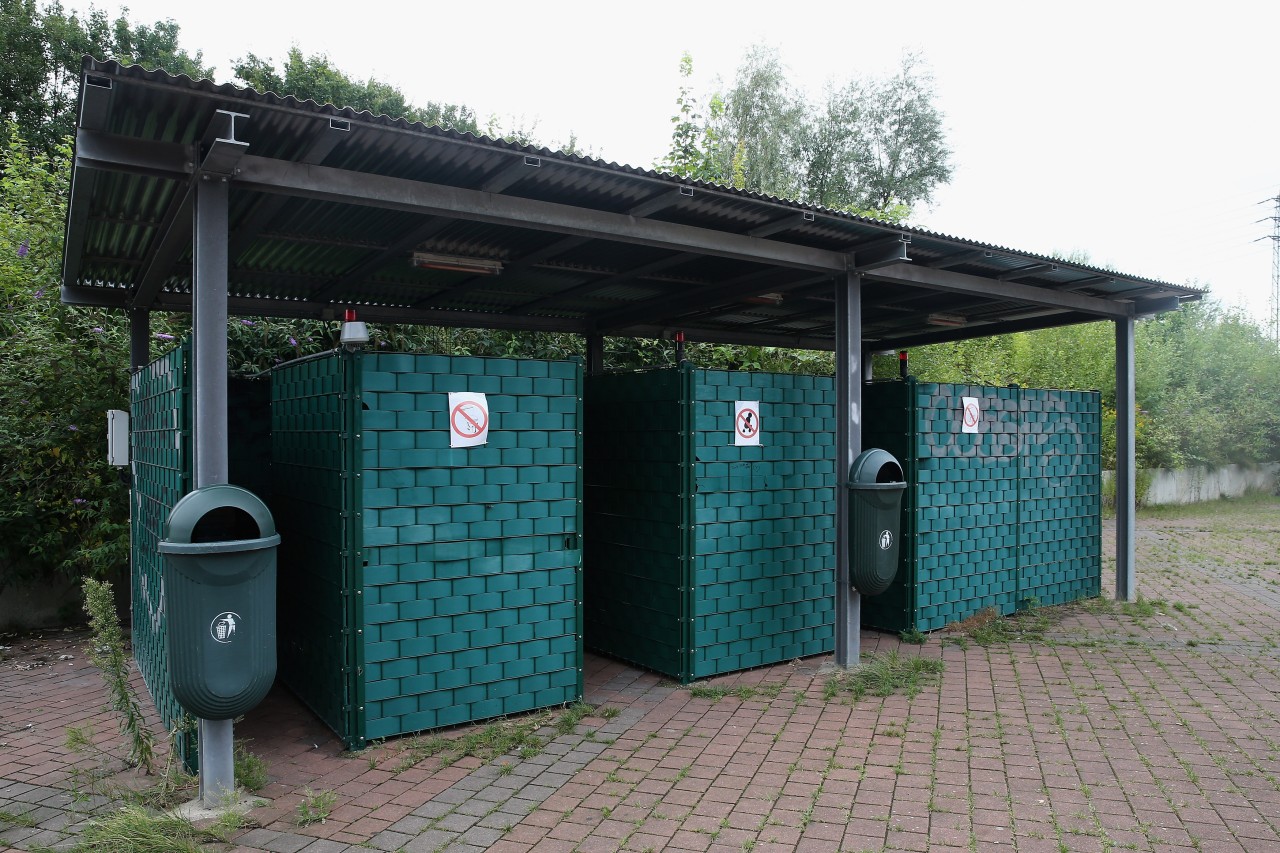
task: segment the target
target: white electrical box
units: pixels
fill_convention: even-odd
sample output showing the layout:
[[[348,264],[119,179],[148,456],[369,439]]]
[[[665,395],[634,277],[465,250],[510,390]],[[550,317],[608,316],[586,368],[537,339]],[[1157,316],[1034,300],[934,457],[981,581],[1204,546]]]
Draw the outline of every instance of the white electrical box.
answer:
[[[125,467],[129,465],[129,413],[122,410],[107,410],[107,456],[109,464],[119,467]]]

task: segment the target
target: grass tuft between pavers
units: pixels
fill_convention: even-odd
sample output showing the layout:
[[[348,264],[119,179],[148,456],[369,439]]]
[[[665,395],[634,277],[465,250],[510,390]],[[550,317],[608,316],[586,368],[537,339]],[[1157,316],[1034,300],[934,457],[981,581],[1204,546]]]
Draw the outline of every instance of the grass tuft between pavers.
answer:
[[[857,667],[829,678],[824,688],[824,699],[831,700],[846,694],[856,701],[868,695],[882,697],[902,693],[913,699],[924,687],[938,684],[946,663],[936,658],[901,655],[896,649],[887,653],[864,655]]]
[[[128,805],[106,816],[90,821],[71,847],[57,847],[58,853],[206,853],[205,843],[226,843],[234,832],[244,826],[239,815],[230,812],[207,827],[198,828],[187,820],[170,815],[153,813],[138,805]],[[32,853],[46,853],[42,848],[32,848]]]
[[[944,630],[949,636],[944,637],[944,643],[965,646],[968,639],[981,646],[1019,642],[1033,642],[1045,640],[1045,631],[1051,626],[1051,617],[1048,611],[1053,610],[1057,616],[1064,608],[1048,608],[1019,611],[1003,617],[995,607],[987,607],[963,620],[947,625]]]
[[[541,753],[548,741],[548,733],[541,731],[548,727],[558,736],[572,733],[583,719],[593,715],[608,719],[617,715],[617,709],[597,706],[578,700],[561,709],[502,719],[483,725],[472,726],[459,736],[432,734],[415,737],[405,742],[394,771],[401,772],[428,758],[439,756],[442,766],[448,766],[465,757],[472,757],[489,764],[502,756],[514,753],[521,758],[530,758]]]

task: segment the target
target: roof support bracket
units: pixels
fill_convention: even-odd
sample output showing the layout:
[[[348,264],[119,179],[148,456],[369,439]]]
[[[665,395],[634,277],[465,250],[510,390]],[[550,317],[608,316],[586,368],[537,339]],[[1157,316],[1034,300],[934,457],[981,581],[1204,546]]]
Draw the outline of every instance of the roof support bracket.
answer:
[[[250,118],[247,114],[216,109],[214,116],[205,132],[201,145],[202,158],[199,169],[201,173],[230,177],[238,172],[237,164],[248,149],[248,143],[236,139],[237,120]]]
[[[911,235],[902,233],[890,238],[876,241],[854,249],[850,254],[850,269],[862,272],[866,272],[894,264],[911,260],[907,255],[907,248],[911,242]]]

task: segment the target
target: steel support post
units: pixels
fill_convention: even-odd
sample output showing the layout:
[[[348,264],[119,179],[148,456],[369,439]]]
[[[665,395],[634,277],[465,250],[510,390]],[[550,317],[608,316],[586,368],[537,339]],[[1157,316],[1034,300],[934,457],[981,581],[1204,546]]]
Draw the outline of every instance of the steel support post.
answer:
[[[861,279],[859,274],[851,272],[835,280],[836,348],[835,381],[837,396],[835,457],[836,513],[835,661],[841,667],[858,666],[860,654],[861,595],[850,584],[851,533],[849,524],[850,494],[847,485],[852,464],[861,451],[862,413],[862,317],[860,291]]]
[[[224,176],[204,175],[195,182],[193,322],[194,487],[228,483],[227,372],[228,226],[229,184]],[[200,768],[200,801],[210,809],[221,805],[234,791],[233,720],[203,720],[199,720]]]
[[[1135,370],[1135,322],[1133,318],[1115,320],[1116,334],[1116,466],[1115,475],[1116,499],[1116,599],[1120,601],[1136,601],[1135,530],[1136,498],[1135,421],[1136,399]]]
[[[587,375],[599,375],[604,373],[604,336],[596,334],[586,336],[587,353],[586,370]]]

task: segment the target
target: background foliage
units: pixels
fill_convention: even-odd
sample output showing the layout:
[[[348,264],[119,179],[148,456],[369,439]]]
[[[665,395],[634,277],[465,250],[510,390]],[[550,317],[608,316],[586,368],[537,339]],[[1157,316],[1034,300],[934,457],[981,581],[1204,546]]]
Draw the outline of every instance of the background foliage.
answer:
[[[0,294],[6,309],[0,320],[0,442],[0,586],[50,573],[103,577],[127,562],[127,490],[104,457],[104,411],[128,406],[128,329],[124,315],[63,305],[58,298],[69,162],[67,143],[81,52],[203,77],[212,72],[178,46],[179,27],[171,20],[145,26],[96,11],[81,19],[54,3],[39,9],[32,0],[0,0],[0,123]],[[900,220],[951,172],[927,70],[917,57],[906,57],[896,74],[832,85],[821,103],[809,103],[795,93],[775,52],[753,47],[732,81],[701,97],[686,87],[678,92],[670,152],[657,166],[682,175]],[[1143,467],[1280,460],[1280,352],[1249,319],[1208,302],[1138,324],[1138,457]],[[923,380],[1102,390],[1106,407],[1105,453],[1114,457],[1115,396],[1112,324],[1100,323],[919,348],[911,353],[911,371]],[[480,133],[475,112],[459,104],[410,105],[399,90],[378,80],[353,80],[323,55],[307,55],[294,46],[281,67],[251,54],[236,63],[240,81],[261,88]],[[373,347],[405,351],[546,358],[584,354],[584,339],[574,335],[387,325],[371,328]],[[233,317],[228,332],[231,369],[248,374],[336,345],[337,324]],[[831,353],[691,343],[685,353],[696,365],[715,368],[831,374],[835,366]],[[675,363],[674,342],[611,338],[606,340],[606,368],[631,369]],[[154,356],[186,334],[188,318],[156,315],[152,321]],[[538,145],[531,128],[499,130],[490,118],[484,132]],[[897,376],[896,358],[877,358],[877,377]],[[560,148],[582,154],[575,138]],[[688,79],[693,60],[686,56],[682,66]]]

